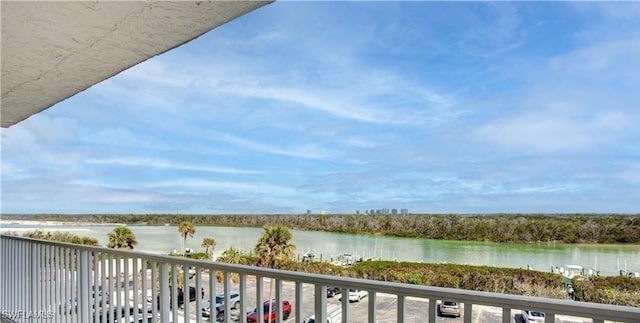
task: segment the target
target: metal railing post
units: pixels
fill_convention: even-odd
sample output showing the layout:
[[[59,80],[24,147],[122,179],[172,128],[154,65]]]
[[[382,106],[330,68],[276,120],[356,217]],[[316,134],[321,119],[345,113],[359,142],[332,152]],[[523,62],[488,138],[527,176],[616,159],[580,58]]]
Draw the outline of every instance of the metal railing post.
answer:
[[[165,261],[160,264],[160,319],[162,323],[170,323],[169,312],[169,304],[170,300],[169,289],[169,284],[168,265]],[[188,301],[188,297],[184,300]]]
[[[326,322],[327,318],[327,302],[326,293],[327,285],[315,284],[315,307],[314,305],[315,311],[315,322]],[[298,312],[297,315],[301,315]],[[344,293],[343,296],[344,298]]]
[[[303,306],[303,283],[300,281],[296,281],[295,284],[295,309],[296,317],[295,322],[298,323],[303,323],[304,319],[303,314],[302,316]]]
[[[378,294],[374,291],[369,291],[369,298],[368,303],[369,301],[368,308],[368,322],[371,323],[376,323],[377,319],[376,318],[376,306],[377,298],[376,294]]]
[[[505,307],[503,307],[502,310],[502,323],[511,323],[511,312],[512,314],[511,308]]]
[[[264,288],[263,283],[263,277],[261,276],[256,275],[256,322],[261,322],[264,320],[263,291]]]
[[[404,323],[405,319],[405,303],[406,297],[403,295],[397,295],[397,317],[396,322],[399,323]]]
[[[89,264],[89,251],[85,250],[81,250],[79,260],[79,268],[77,268],[77,278],[79,275],[79,293],[78,302],[79,322],[90,322],[91,301],[90,303],[89,291],[91,287],[89,281],[89,277],[91,274],[91,268]]]
[[[472,321],[472,316],[473,304],[468,302],[465,302],[464,305],[464,323],[471,323]]]
[[[31,274],[29,282],[29,289],[31,296],[29,305],[28,309],[34,311],[38,309],[39,289],[38,285],[39,283],[38,279],[39,271],[40,270],[37,265],[39,255],[39,251],[37,243],[30,243],[30,256],[29,271]],[[22,309],[26,311],[26,308]]]

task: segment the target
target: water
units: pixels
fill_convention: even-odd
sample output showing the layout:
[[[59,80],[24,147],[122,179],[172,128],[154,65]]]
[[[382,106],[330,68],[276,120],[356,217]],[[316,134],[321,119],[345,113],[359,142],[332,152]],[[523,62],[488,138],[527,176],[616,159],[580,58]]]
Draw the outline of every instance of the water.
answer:
[[[619,270],[640,271],[640,245],[565,244],[511,244],[480,242],[447,241],[333,233],[325,232],[292,230],[293,238],[297,253],[312,252],[318,257],[322,254],[323,260],[344,253],[367,257],[436,263],[444,262],[448,263],[495,266],[500,267],[525,268],[529,266],[534,270],[550,271],[551,266],[563,266],[567,264],[581,265],[586,268],[595,267],[604,275],[617,275]],[[218,255],[230,246],[247,251],[251,250],[263,232],[261,228],[214,227],[196,227],[195,237],[187,239],[187,246],[195,250],[204,250],[200,245],[204,237],[214,237],[217,243],[214,255]],[[159,226],[129,225],[139,241],[136,250],[160,254],[166,254],[174,250],[180,250],[182,241],[176,226]],[[23,223],[8,223],[4,222],[0,231],[20,232],[38,229],[46,231],[70,231],[80,235],[97,238],[101,245],[106,246],[108,239],[107,234],[116,227],[112,225],[66,225]]]

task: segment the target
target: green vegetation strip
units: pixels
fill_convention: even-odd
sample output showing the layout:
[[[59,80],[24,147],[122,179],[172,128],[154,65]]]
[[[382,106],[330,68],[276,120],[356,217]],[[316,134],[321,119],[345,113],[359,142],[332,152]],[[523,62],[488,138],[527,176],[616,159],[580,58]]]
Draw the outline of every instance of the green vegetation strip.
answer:
[[[119,223],[161,225],[176,225],[188,221],[198,226],[260,227],[284,223],[295,229],[358,234],[364,234],[422,238],[428,239],[521,243],[551,242],[572,243],[640,243],[640,215],[545,214],[541,215],[502,214],[498,215],[155,215],[132,215],[3,215],[4,220],[22,219],[29,220],[104,223]]]

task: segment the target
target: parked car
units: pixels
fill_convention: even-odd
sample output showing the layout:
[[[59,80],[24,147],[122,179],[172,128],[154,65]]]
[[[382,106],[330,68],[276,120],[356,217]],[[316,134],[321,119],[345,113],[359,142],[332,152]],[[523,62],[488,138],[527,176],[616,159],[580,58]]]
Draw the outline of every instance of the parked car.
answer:
[[[264,316],[262,322],[276,322],[276,300],[274,299],[270,301],[265,301],[263,304],[263,310]],[[292,311],[292,307],[289,301],[283,299],[282,303],[282,307],[283,319],[284,320],[288,319]],[[246,319],[248,323],[257,323],[257,308],[252,311],[247,313]]]
[[[178,287],[178,292],[177,303],[178,307],[182,307],[184,304],[184,293],[182,289]],[[189,286],[189,302],[194,302],[196,299],[196,288],[192,286]],[[161,296],[159,293],[157,296],[157,308],[160,309],[160,300]],[[172,296],[170,293],[170,299],[169,303],[171,307],[173,304]],[[201,292],[201,298],[205,297],[204,296],[204,289],[202,289]],[[170,289],[171,291],[171,286]]]
[[[368,291],[350,288],[348,291],[348,298],[350,302],[357,302],[368,295]],[[339,298],[341,301],[343,293],[342,293]]]
[[[449,316],[460,317],[460,304],[454,301],[449,301],[445,300],[440,304],[439,308],[440,316]]]
[[[342,310],[341,306],[333,304],[334,305],[327,306],[327,317],[326,322],[329,323],[342,323],[342,314],[341,310]],[[316,315],[312,315],[303,322],[306,323],[316,323],[315,316]]]
[[[220,315],[225,309],[224,294],[217,294],[215,297],[215,313],[216,317]],[[230,297],[229,302],[230,306],[234,309],[238,309],[240,305],[240,297],[239,293],[235,292],[231,292],[229,296]],[[211,317],[211,306],[210,301],[211,300],[207,299],[202,302],[202,316],[207,317]]]
[[[77,311],[77,307],[78,301],[77,296],[73,296],[73,297],[59,304],[59,309],[60,313],[74,313]],[[99,306],[103,305],[102,304],[102,296],[105,295],[105,303],[109,305],[109,293],[106,291],[102,292],[102,287],[98,286],[98,290],[97,301]],[[96,295],[91,287],[90,303],[92,306],[95,305],[95,301]]]
[[[124,306],[119,307],[112,307],[102,308],[98,310],[98,317],[97,321],[93,315],[95,323],[103,323],[101,322],[110,323],[153,323],[153,318],[152,313],[149,312],[145,313],[141,308],[137,308],[137,309],[132,306],[131,305],[127,314]],[[103,316],[107,319],[103,321]]]
[[[336,295],[341,293],[341,291],[340,287],[328,286],[327,287],[327,297],[330,298],[335,296]]]
[[[526,310],[522,312],[522,317],[524,322],[527,323],[544,323],[545,321],[545,314],[541,312]]]

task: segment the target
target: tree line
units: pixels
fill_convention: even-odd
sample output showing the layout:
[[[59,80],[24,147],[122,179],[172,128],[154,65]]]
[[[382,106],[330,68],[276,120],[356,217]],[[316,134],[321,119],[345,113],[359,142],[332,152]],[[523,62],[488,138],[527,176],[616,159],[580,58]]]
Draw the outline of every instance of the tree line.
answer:
[[[261,227],[284,223],[295,229],[358,234],[369,234],[430,239],[519,243],[551,242],[572,243],[640,243],[640,215],[560,214],[516,214],[464,215],[446,214],[424,215],[188,215],[154,214],[138,215],[3,215],[4,219],[46,220],[103,223],[121,223],[159,225],[178,225],[186,221],[198,226]]]

